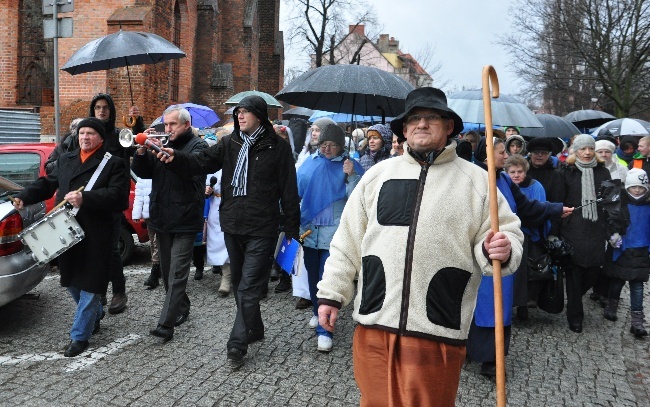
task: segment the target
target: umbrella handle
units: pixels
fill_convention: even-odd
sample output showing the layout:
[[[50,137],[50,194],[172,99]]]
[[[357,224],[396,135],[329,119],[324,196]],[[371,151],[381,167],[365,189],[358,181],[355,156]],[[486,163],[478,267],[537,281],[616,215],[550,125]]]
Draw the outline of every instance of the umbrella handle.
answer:
[[[488,165],[489,195],[489,203],[491,223],[491,229],[496,233],[499,229],[496,177],[497,173],[495,166],[494,155],[493,130],[492,115],[490,95],[490,86],[492,82],[492,98],[499,98],[499,87],[497,74],[493,66],[488,65],[483,68],[482,77],[483,104],[484,108],[486,131],[486,149]],[[503,305],[501,271],[501,261],[493,260],[494,307],[495,317],[495,337],[497,401],[497,407],[505,407],[506,403],[505,382],[504,330],[503,313]]]
[[[123,116],[123,124],[128,127],[132,129],[135,125],[137,120],[137,117],[135,116]]]

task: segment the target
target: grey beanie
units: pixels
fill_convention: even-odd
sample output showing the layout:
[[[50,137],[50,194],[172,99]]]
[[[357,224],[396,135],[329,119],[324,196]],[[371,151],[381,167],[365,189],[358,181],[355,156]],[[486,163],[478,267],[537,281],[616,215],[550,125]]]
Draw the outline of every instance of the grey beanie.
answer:
[[[572,146],[574,152],[584,147],[591,147],[595,149],[595,140],[591,135],[585,134],[581,134],[576,137],[573,141]]]
[[[322,143],[326,141],[331,141],[341,146],[345,146],[345,134],[343,130],[335,123],[333,124],[327,124],[323,129],[322,127],[319,139],[319,143]]]
[[[322,131],[324,130],[325,126],[330,125],[336,125],[336,122],[329,118],[324,117],[319,119],[318,119],[313,122],[313,125],[317,127]]]

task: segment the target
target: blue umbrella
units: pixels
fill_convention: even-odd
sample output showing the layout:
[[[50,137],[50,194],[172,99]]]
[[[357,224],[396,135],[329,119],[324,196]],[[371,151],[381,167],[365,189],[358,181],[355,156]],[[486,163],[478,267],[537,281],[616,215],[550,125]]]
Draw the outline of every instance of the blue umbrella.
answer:
[[[173,106],[181,106],[188,110],[191,116],[191,123],[193,127],[202,128],[210,127],[220,121],[220,119],[214,110],[209,107],[192,103],[182,103],[184,104],[172,105]],[[161,116],[152,123],[152,126],[160,123],[164,123],[163,116]]]
[[[338,123],[365,122],[378,123],[382,122],[382,116],[374,116],[358,115],[342,113],[337,113],[319,110],[317,110],[308,118],[311,122],[324,117],[329,118]],[[391,117],[386,118],[386,122],[390,122],[393,118]]]

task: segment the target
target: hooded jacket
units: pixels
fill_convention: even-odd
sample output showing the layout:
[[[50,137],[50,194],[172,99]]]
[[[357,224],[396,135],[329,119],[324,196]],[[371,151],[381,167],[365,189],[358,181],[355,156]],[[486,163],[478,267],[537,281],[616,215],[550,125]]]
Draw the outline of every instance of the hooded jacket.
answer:
[[[527,149],[526,151],[527,144],[523,137],[519,135],[512,135],[512,136],[508,138],[505,142],[505,148],[508,155],[512,155],[510,152],[510,144],[515,140],[519,140],[522,144],[522,149],[518,154],[524,157],[527,153]]]
[[[300,214],[295,165],[290,145],[276,135],[267,116],[267,106],[263,99],[257,96],[250,96],[243,99],[238,106],[245,108],[254,114],[260,120],[264,130],[249,150],[247,189],[247,196],[233,196],[234,189],[232,182],[239,153],[243,144],[238,118],[234,115],[234,131],[229,135],[225,136],[215,145],[197,154],[174,150],[174,160],[168,164],[170,170],[185,177],[210,174],[222,169],[220,220],[222,230],[227,233],[263,237],[276,237],[280,223],[280,206],[285,217],[284,230],[288,237],[298,238]]]
[[[349,198],[332,241],[322,280],[318,284],[319,303],[340,307],[354,300],[354,320],[365,326],[407,336],[419,337],[456,345],[465,344],[476,301],[478,287],[483,274],[491,274],[492,267],[484,252],[483,243],[490,228],[487,173],[475,165],[459,158],[455,153],[456,142],[450,142],[430,164],[418,160],[407,150],[404,155],[380,162],[366,172]],[[511,210],[503,195],[498,192],[500,230],[508,236],[512,249],[510,259],[503,264],[503,275],[514,273],[521,259],[523,236],[518,218]],[[356,297],[354,279],[358,272],[358,291]]]

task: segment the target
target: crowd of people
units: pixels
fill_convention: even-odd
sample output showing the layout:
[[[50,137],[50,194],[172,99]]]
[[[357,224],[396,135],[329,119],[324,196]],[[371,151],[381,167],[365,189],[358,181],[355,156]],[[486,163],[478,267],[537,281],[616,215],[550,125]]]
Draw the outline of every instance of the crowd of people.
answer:
[[[524,139],[516,126],[506,126],[490,144],[479,131],[463,132],[463,119],[448,106],[444,92],[427,86],[408,93],[405,112],[389,122],[348,131],[330,119],[317,119],[304,135],[294,135],[288,126],[270,123],[266,102],[258,96],[245,97],[233,110],[234,131],[203,140],[192,127],[189,111],[173,105],[163,113],[167,145],[152,137],[150,145],[126,149],[118,145],[115,108],[110,95],[100,94],[90,104],[90,117],[80,120],[49,161],[48,174],[16,195],[16,208],[57,195],[57,201],[68,201],[86,234],[85,240],[59,256],[61,282],[77,304],[65,356],[80,355],[99,328],[109,281],[114,294],[108,312],[119,313],[126,308],[125,280],[116,246],[122,212],[128,204],[129,168],[138,176],[133,218],[146,222],[150,234],[152,269],[144,285],[155,290],[161,278],[166,294],[157,325],[149,333],[167,342],[190,316],[191,303],[186,288],[193,260],[196,280],[201,280],[205,262],[221,275],[219,295],[235,294],[236,314],[225,354],[234,370],[244,365],[249,345],[264,339],[265,327],[259,301],[267,295],[270,278],[280,279],[275,291],[293,291],[298,309],[313,309],[308,325],[315,330],[316,350],[327,353],[334,348],[334,332],[340,308],[354,301],[353,365],[362,405],[454,405],[462,366],[466,359],[481,363],[481,375],[495,376],[495,325],[492,262],[502,263],[506,355],[514,316],[524,321],[553,280],[539,280],[533,261],[549,242],[571,248],[562,270],[566,281],[566,316],[569,330],[581,334],[584,320],[583,297],[593,287],[591,298],[602,302],[604,320],[616,320],[621,290],[627,281],[631,290],[631,334],[644,338],[643,286],[650,274],[650,183],[650,136],[620,140],[607,134],[595,139],[587,134],[577,135],[559,150],[551,138]],[[286,239],[301,241],[305,257],[294,266],[306,271],[290,277],[291,270],[279,272],[274,257],[280,231]],[[487,161],[489,144],[493,145],[497,175],[499,232],[490,230]],[[135,131],[154,133],[139,117]],[[139,116],[137,106],[129,114]]]

